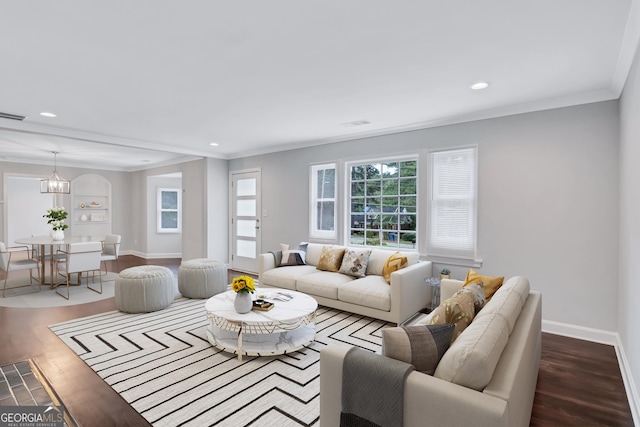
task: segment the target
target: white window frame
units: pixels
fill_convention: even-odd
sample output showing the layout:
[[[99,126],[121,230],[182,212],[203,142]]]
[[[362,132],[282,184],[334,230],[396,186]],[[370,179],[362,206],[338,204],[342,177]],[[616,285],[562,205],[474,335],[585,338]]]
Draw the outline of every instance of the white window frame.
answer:
[[[310,165],[310,197],[309,204],[310,214],[309,235],[310,239],[318,239],[332,241],[336,241],[338,225],[337,209],[338,201],[337,197],[338,193],[338,172],[336,163],[325,163],[327,164]],[[332,230],[321,230],[317,228],[318,220],[318,216],[317,207],[319,202],[333,202],[333,216],[334,222]],[[335,174],[334,185],[334,197],[324,197],[324,194],[319,195],[317,191],[318,185],[318,172],[324,170],[330,170],[333,169]]]
[[[435,261],[446,261],[452,264],[465,265],[474,265],[481,261],[477,259],[477,215],[478,193],[478,154],[477,145],[434,150],[429,150],[429,176],[427,206],[428,217],[426,246],[428,259]],[[441,179],[445,184],[456,182],[449,177],[445,177],[442,171],[442,162],[438,167],[437,162],[444,160],[445,156],[456,156],[467,156],[460,160],[465,162],[466,167],[471,169],[467,175],[469,179],[466,185],[467,193],[458,197],[447,194],[442,194],[438,189]],[[436,228],[442,230],[443,226],[453,229],[467,229],[466,235],[456,237],[443,235],[436,232]],[[437,209],[447,205],[451,206],[451,202],[458,202],[459,215],[447,215],[443,209]],[[465,203],[467,211],[463,212]],[[461,184],[459,179],[456,184]],[[453,169],[450,173],[456,173]]]
[[[157,233],[168,234],[176,234],[181,233],[181,225],[182,209],[181,196],[182,192],[181,189],[175,188],[157,188]],[[162,192],[175,192],[177,195],[177,209],[162,209]],[[177,228],[166,228],[162,227],[162,212],[177,212]]]
[[[408,154],[401,156],[383,156],[375,159],[353,160],[344,163],[344,216],[343,214],[344,227],[343,244],[347,246],[355,246],[351,241],[351,237],[350,233],[351,229],[351,187],[352,183],[351,172],[351,167],[356,165],[415,161],[417,166],[415,179],[416,187],[416,228],[415,232],[416,240],[412,248],[400,248],[403,252],[418,251],[420,240],[420,218],[421,214],[420,209],[421,204],[420,185],[420,156],[417,154]],[[392,251],[397,251],[400,247],[388,246],[368,246],[365,244],[361,246]],[[401,243],[398,237],[398,245]]]

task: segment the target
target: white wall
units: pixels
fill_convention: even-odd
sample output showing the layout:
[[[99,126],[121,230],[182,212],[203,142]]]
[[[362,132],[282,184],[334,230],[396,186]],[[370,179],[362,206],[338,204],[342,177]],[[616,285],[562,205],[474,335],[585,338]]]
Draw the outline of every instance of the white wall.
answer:
[[[7,238],[5,242],[8,246],[16,246],[15,239],[27,237],[34,235],[48,235],[51,229],[43,215],[46,214],[46,210],[54,206],[53,194],[40,194],[40,178],[17,176],[10,176],[6,181],[6,192],[5,201],[7,221]],[[70,225],[70,218],[66,223]]]
[[[626,83],[621,101],[620,193],[620,260],[619,267],[618,329],[629,374],[627,379],[634,391],[633,405],[636,425],[640,425],[640,369],[640,333],[638,329],[637,311],[640,306],[640,187],[640,64],[636,54],[636,60]]]
[[[269,210],[269,216],[263,218],[263,252],[276,248],[280,242],[292,244],[308,238],[308,164],[336,160],[367,159],[398,154],[424,152],[430,148],[478,144],[479,160],[479,200],[478,251],[485,264],[479,271],[488,275],[523,275],[529,277],[532,288],[543,292],[543,316],[544,320],[612,332],[617,331],[617,311],[618,225],[618,102],[612,101],[453,125],[239,159],[230,161],[230,171],[260,167],[262,172],[263,209]],[[461,278],[465,269],[454,269],[454,277]]]
[[[132,212],[130,198],[131,193],[130,172],[125,172],[66,167],[58,165],[57,172],[66,179],[71,180],[81,175],[96,173],[103,176],[112,183],[112,203],[111,207],[112,217],[112,233],[122,235],[121,252],[131,249],[130,230]],[[44,178],[48,177],[52,171],[52,166],[4,162],[0,162],[0,188],[3,192],[0,197],[0,201],[6,199],[4,180],[4,173],[15,175],[25,175]],[[58,205],[70,209],[71,205],[70,195],[59,196]],[[7,242],[4,227],[0,227],[0,240]],[[7,220],[3,217],[2,224]],[[8,204],[14,204],[10,200]]]

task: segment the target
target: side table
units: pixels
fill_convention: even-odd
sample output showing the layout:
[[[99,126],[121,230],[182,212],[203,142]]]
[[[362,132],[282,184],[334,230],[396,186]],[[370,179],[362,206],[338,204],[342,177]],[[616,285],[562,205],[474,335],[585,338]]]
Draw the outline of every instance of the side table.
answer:
[[[440,304],[440,279],[436,277],[425,278],[425,283],[431,287],[431,302],[428,308],[431,311],[438,307]]]

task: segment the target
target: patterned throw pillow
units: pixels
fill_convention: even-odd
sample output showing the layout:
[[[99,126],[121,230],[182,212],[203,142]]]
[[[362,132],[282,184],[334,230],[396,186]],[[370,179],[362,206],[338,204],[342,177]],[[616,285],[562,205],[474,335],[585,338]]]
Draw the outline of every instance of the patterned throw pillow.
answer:
[[[382,330],[382,352],[384,356],[396,359],[414,365],[416,370],[427,374],[432,375],[436,368],[440,360],[450,345],[454,331],[455,326],[451,324],[443,324],[441,325],[420,325],[386,328]]]
[[[408,258],[399,252],[396,252],[390,256],[387,260],[383,268],[383,276],[387,283],[390,283],[390,276],[392,272],[399,270],[408,266]]]
[[[286,266],[305,265],[305,258],[306,254],[305,251],[299,250],[284,250],[282,254],[280,266]]]
[[[444,301],[431,313],[430,324],[454,324],[455,327],[451,343],[461,334],[472,321],[475,316],[474,298],[472,292],[459,292],[450,298]]]
[[[478,282],[467,286],[465,286],[455,293],[464,292],[469,292],[473,294],[474,300],[474,306],[476,315],[486,304],[486,297],[484,289],[484,286],[482,282]]]
[[[334,248],[327,246],[323,246],[320,259],[316,269],[333,272],[338,272],[341,265],[343,256],[346,248]]]
[[[483,276],[476,272],[472,269],[470,269],[467,275],[465,282],[463,286],[465,286],[476,283],[483,282],[486,299],[487,303],[496,291],[501,287],[504,280],[504,276]]]
[[[345,251],[339,271],[341,273],[357,277],[364,277],[366,272],[368,261],[372,250],[352,250],[350,249]]]

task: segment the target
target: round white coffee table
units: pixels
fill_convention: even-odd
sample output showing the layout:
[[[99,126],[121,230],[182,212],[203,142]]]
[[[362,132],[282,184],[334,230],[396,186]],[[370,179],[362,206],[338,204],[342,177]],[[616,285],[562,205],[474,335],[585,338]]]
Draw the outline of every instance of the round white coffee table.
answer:
[[[242,356],[279,355],[299,350],[315,339],[315,313],[318,305],[315,299],[305,294],[285,289],[271,288],[260,288],[255,292],[267,301],[275,303],[273,309],[266,311],[253,310],[245,314],[239,314],[234,309],[235,291],[229,291],[216,295],[207,300],[205,307],[210,324],[206,331],[209,342],[219,349],[238,355],[238,360],[242,361]]]

